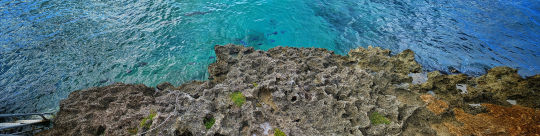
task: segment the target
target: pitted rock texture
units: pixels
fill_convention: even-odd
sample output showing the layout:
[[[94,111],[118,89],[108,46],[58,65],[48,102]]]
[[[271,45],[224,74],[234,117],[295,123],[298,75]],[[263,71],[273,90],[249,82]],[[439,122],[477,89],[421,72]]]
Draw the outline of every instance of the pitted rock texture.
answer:
[[[127,129],[132,127],[136,127],[140,124],[139,120],[148,115],[156,100],[154,96],[156,94],[155,89],[147,87],[143,84],[133,85],[129,84],[115,83],[115,84],[104,87],[91,88],[86,90],[72,92],[68,97],[60,102],[60,110],[53,121],[54,126],[53,128],[39,134],[48,135],[98,135],[104,133],[110,135],[126,135]],[[161,115],[157,118],[164,118]]]
[[[86,90],[73,91],[68,97],[60,102],[60,110],[52,121],[54,125],[51,129],[35,134],[38,135],[45,135],[54,136],[65,135],[78,136],[101,135],[131,135],[128,130],[137,128],[137,133],[141,133],[148,130],[140,126],[142,119],[149,116],[152,110],[156,112],[156,116],[151,120],[147,120],[146,124],[151,123],[151,128],[157,127],[160,123],[164,122],[167,117],[171,118],[161,127],[157,131],[153,131],[148,135],[156,135],[169,132],[168,126],[174,123],[174,119],[180,115],[181,110],[175,111],[176,98],[180,99],[193,98],[187,94],[193,94],[193,97],[197,97],[199,93],[192,93],[193,88],[200,88],[207,89],[212,87],[206,82],[193,81],[176,88],[169,83],[160,84],[159,86],[166,88],[170,88],[183,90],[185,92],[160,90],[140,84],[135,85],[131,84],[116,83],[108,86],[91,88]]]
[[[467,88],[471,93],[463,96],[456,91],[456,84],[466,84],[470,87],[469,77],[461,75],[441,75],[435,72],[428,74],[428,82],[420,84],[412,84],[413,79],[407,75],[411,72],[420,72],[422,67],[414,61],[414,52],[407,50],[394,56],[389,56],[389,51],[373,48],[351,50],[347,56],[337,55],[325,49],[310,48],[275,47],[266,51],[229,44],[222,46],[216,45],[214,49],[216,53],[217,61],[208,67],[210,81],[194,81],[175,87],[168,83],[163,83],[154,88],[150,88],[143,85],[134,85],[118,83],[108,86],[73,92],[66,100],[61,101],[60,110],[53,122],[54,127],[37,135],[130,135],[127,129],[138,128],[138,133],[149,131],[141,126],[141,120],[149,115],[151,110],[156,110],[157,116],[152,119],[150,128],[157,128],[145,135],[198,135],[259,136],[272,135],[277,128],[289,136],[310,135],[453,135],[446,125],[460,126],[460,121],[455,119],[454,108],[463,108],[465,113],[474,114],[486,112],[484,108],[466,108],[466,103],[459,100],[469,100],[466,96],[478,93],[473,89]],[[531,79],[505,82],[519,86],[538,87],[536,76]],[[240,108],[234,104],[229,95],[240,91],[247,100]],[[385,117],[391,123],[371,124],[369,116],[376,112]],[[204,125],[205,118],[215,118],[215,124],[208,130]],[[496,75],[477,78],[489,84],[500,76]],[[425,96],[427,91],[434,91],[436,96]],[[534,106],[534,102],[522,102],[518,100],[518,104],[529,104]],[[515,79],[511,73],[501,77]],[[501,102],[499,99],[485,102]],[[515,98],[515,95],[500,98]],[[499,94],[495,91],[487,94]],[[164,120],[164,125],[158,127]],[[533,95],[528,97],[537,98]]]
[[[412,86],[411,88],[420,92],[434,91],[436,97],[442,100],[449,102],[450,109],[457,108],[464,108],[465,112],[469,112],[469,109],[475,109],[468,104],[489,103],[510,107],[509,106],[513,105],[506,100],[516,100],[517,104],[526,107],[540,109],[540,82],[540,75],[529,77],[524,79],[517,74],[517,70],[507,67],[496,67],[488,70],[486,74],[479,77],[470,77],[464,74],[446,75],[442,75],[437,71],[428,73],[428,81],[425,83]],[[465,87],[468,93],[461,93],[462,91],[455,85],[461,85]]]
[[[405,89],[397,88],[395,84],[400,84],[404,81],[410,83],[413,78],[400,76],[393,73],[369,73],[364,70],[355,68],[356,62],[346,57],[338,55],[324,49],[314,48],[300,48],[276,47],[265,52],[234,45],[227,45],[223,46],[215,46],[217,62],[209,66],[210,78],[219,83],[213,89],[201,90],[204,94],[198,99],[213,100],[213,105],[200,108],[207,110],[210,115],[216,118],[216,125],[207,131],[192,127],[202,123],[189,120],[181,120],[176,123],[179,130],[185,130],[198,135],[212,135],[218,133],[222,135],[265,135],[264,129],[261,125],[268,122],[272,128],[270,134],[277,128],[289,135],[395,135],[400,134],[403,122],[422,102],[418,102],[417,107],[400,107],[401,103],[393,93],[401,91],[408,93]],[[242,92],[248,101],[240,108],[235,108],[227,96],[233,92]],[[368,115],[377,112],[387,117],[392,123],[374,125],[370,123]],[[409,113],[402,113],[402,117],[398,118],[400,108]],[[373,84],[374,80],[381,81],[377,84]],[[256,88],[252,83],[258,84]],[[212,112],[213,108],[217,112]]]
[[[425,105],[420,99],[406,100],[415,94],[395,84],[411,83],[412,78],[383,70],[371,72],[355,67],[357,61],[320,48],[303,48],[277,47],[265,52],[230,44],[223,46],[215,46],[217,62],[209,65],[210,81],[200,82],[193,82],[176,87],[164,82],[155,88],[148,88],[142,85],[129,85],[118,83],[110,86],[73,92],[68,99],[62,101],[61,110],[54,122],[54,128],[41,134],[46,135],[66,134],[71,135],[93,135],[101,131],[106,135],[129,135],[126,129],[138,127],[140,132],[146,131],[139,126],[141,119],[149,115],[150,109],[157,109],[158,116],[153,121],[151,128],[156,127],[170,115],[173,115],[163,126],[148,134],[153,135],[251,135],[273,134],[274,129],[278,129],[289,135],[400,135],[404,122],[418,107]],[[369,117],[375,111],[389,119],[391,124],[371,124]],[[229,95],[234,92],[240,92],[247,98],[242,107],[235,107]],[[204,118],[215,117],[216,122],[208,131],[203,124]],[[399,97],[395,93],[405,94]],[[128,89],[121,92],[122,88]]]
[[[528,136],[540,135],[540,110],[536,110],[529,108],[518,106],[506,107],[497,105],[489,104],[482,104],[482,106],[488,107],[488,113],[482,113],[475,115],[471,115],[466,113],[460,109],[455,109],[457,121],[463,122],[463,125],[457,127],[453,125],[446,123],[445,124],[449,129],[451,133],[458,136],[469,135],[482,135],[505,134],[515,136],[519,135]]]
[[[437,71],[428,73],[428,79],[426,83],[418,84],[410,87],[417,92],[424,93],[428,91],[433,91],[437,100],[442,104],[442,102],[449,105],[426,106],[430,111],[438,114],[436,122],[431,123],[441,127],[440,121],[444,124],[446,130],[438,129],[438,134],[469,135],[528,135],[535,134],[540,135],[539,131],[529,131],[532,130],[540,130],[540,119],[538,115],[540,110],[540,75],[526,78],[522,78],[517,74],[517,70],[505,66],[503,67],[496,67],[488,70],[486,74],[479,77],[471,77],[463,74],[447,75],[442,75]],[[516,123],[507,122],[510,120],[517,121],[522,128],[515,128]],[[516,100],[516,106],[506,100]],[[459,86],[463,89],[467,90],[467,93],[463,93]],[[525,109],[533,112],[524,113]],[[518,121],[522,118],[527,121]]]
[[[368,49],[362,48],[358,48],[350,51],[348,54],[352,60],[358,61],[356,67],[363,69],[370,69],[376,72],[383,70],[388,72],[399,73],[406,75],[410,73],[417,73],[422,72],[422,68],[414,59],[414,52],[409,49],[403,51],[403,52],[399,53],[394,56],[390,56],[391,51],[387,49],[383,50],[379,47],[368,46]]]

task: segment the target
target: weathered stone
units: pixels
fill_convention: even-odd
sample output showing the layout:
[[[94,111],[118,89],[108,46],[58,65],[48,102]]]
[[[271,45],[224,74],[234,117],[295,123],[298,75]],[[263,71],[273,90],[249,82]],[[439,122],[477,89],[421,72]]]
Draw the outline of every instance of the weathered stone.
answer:
[[[457,120],[464,123],[463,126],[457,127],[453,125],[448,123],[443,123],[450,129],[450,133],[458,136],[469,135],[492,135],[496,134],[498,135],[502,134],[513,135],[526,135],[531,136],[540,134],[540,111],[529,108],[518,106],[512,106],[511,108],[490,104],[482,104],[488,108],[489,113],[483,113],[475,115],[471,115],[466,113],[460,109],[455,109],[456,115]]]
[[[156,117],[144,122],[154,129],[148,135],[242,135],[256,136],[271,135],[277,129],[289,135],[445,135],[458,134],[453,130],[449,130],[446,124],[458,126],[461,120],[455,118],[456,111],[451,109],[458,108],[469,114],[482,114],[486,112],[486,106],[469,106],[474,103],[491,103],[507,106],[511,105],[505,99],[516,100],[517,105],[535,108],[539,105],[538,98],[540,76],[531,77],[524,79],[515,76],[515,70],[504,68],[495,68],[489,71],[487,75],[475,78],[460,74],[456,75],[442,75],[438,72],[427,73],[428,78],[426,83],[412,83],[413,79],[407,75],[412,72],[421,72],[421,67],[414,60],[414,52],[407,50],[394,56],[389,56],[390,51],[370,47],[366,49],[360,48],[350,51],[348,57],[337,55],[325,49],[317,48],[303,48],[277,47],[264,51],[229,44],[224,46],[215,45],[217,61],[208,67],[210,81],[194,81],[175,87],[167,83],[159,84],[156,89],[141,85],[128,85],[119,83],[108,86],[73,92],[67,99],[61,102],[60,111],[55,119],[53,128],[37,135],[94,135],[102,130],[104,135],[129,135],[127,131],[137,127],[138,134],[149,130],[140,125],[142,120],[150,115],[150,111],[156,111]],[[370,115],[376,112],[391,122],[374,125],[370,121]],[[246,102],[239,106],[232,101],[230,95],[235,92],[242,92]],[[215,123],[209,130],[204,125],[204,119],[215,118]],[[469,93],[460,93],[464,88],[457,90],[461,83]],[[435,95],[427,94],[429,90]],[[500,87],[506,85],[512,87]]]
[[[173,88],[175,87],[170,83],[168,82],[163,82],[165,83],[158,84],[156,87],[157,89],[162,90]]]
[[[119,83],[116,83],[108,86],[92,88],[85,90],[72,92],[68,97],[60,102],[60,110],[53,121],[54,127],[42,133],[45,135],[98,135],[103,132],[104,133],[110,135],[127,135],[127,129],[135,127],[138,127],[143,116],[148,116],[155,103],[155,89],[147,87],[142,84],[135,85]],[[157,116],[155,120],[163,120],[163,116]],[[99,132],[99,128],[103,128],[101,132]],[[165,109],[160,109],[162,113]],[[139,130],[141,133],[143,130]]]
[[[429,109],[429,110],[437,115],[441,114],[441,113],[445,112],[445,111],[448,107],[448,106],[445,102],[441,100],[437,100],[434,96],[430,94],[428,94],[420,96],[422,100],[428,103],[429,104],[425,107]]]
[[[479,114],[483,115],[490,110],[484,104],[494,104],[504,106],[508,106],[517,105],[526,107],[540,109],[540,94],[538,94],[540,81],[539,75],[523,79],[517,74],[517,70],[506,67],[496,67],[486,72],[488,73],[477,78],[467,76],[462,74],[448,75],[442,75],[437,71],[428,73],[428,82],[412,86],[411,89],[416,90],[419,92],[433,91],[437,99],[448,105],[445,109],[456,109],[449,112],[440,111],[440,106],[431,102],[427,105],[428,109],[441,117],[441,121],[435,122],[436,126],[441,126],[440,123],[443,123],[445,127],[452,126],[448,124],[456,124],[453,126],[459,126],[457,122],[462,122],[467,123],[465,118],[458,118],[450,113],[461,114],[458,116],[465,116],[465,114],[472,116]],[[471,127],[466,130],[453,128],[448,131],[438,130],[438,135],[452,132],[453,135],[476,135],[501,134],[516,135],[507,131],[494,130],[484,133],[469,131],[475,128]],[[502,128],[511,126],[513,124],[503,124],[491,123],[489,124],[483,124],[487,127]],[[481,120],[492,120],[487,116],[479,116],[474,119]],[[481,104],[483,106],[472,106]],[[475,124],[470,125],[475,127]],[[467,93],[461,93],[465,91]]]
[[[442,75],[437,71],[428,73],[428,81],[426,82],[412,87],[413,90],[420,90],[418,92],[433,91],[437,97],[444,101],[449,102],[450,109],[457,108],[462,108],[465,112],[469,113],[469,110],[475,110],[467,104],[489,103],[506,106],[513,105],[506,100],[516,100],[516,104],[532,108],[540,108],[540,102],[536,100],[540,99],[540,77],[539,75],[525,79],[521,78],[517,73],[517,70],[506,67],[495,67],[487,72],[487,74],[477,78],[467,76],[463,74],[449,75]],[[466,90],[467,93],[461,93]]]
[[[418,64],[414,59],[414,52],[409,49],[403,51],[403,52],[399,53],[394,56],[390,56],[390,50],[387,49],[383,50],[379,47],[375,47],[369,46],[367,49],[363,48],[351,49],[348,54],[351,60],[358,61],[358,65],[355,66],[362,69],[368,68],[376,72],[383,70],[389,72],[398,73],[406,75],[410,73],[417,73],[422,71],[421,65]]]

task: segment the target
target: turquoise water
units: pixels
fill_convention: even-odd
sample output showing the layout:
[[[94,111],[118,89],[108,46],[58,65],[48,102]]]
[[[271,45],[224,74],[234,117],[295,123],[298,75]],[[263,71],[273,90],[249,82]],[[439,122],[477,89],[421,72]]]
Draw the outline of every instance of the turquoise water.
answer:
[[[266,50],[279,45],[297,47],[318,47],[332,50],[339,54],[346,54],[349,49],[371,45],[392,50],[394,54],[406,49],[411,49],[416,52],[417,61],[422,64],[427,71],[456,69],[466,74],[477,75],[483,74],[486,69],[497,66],[508,66],[519,69],[522,76],[530,76],[540,73],[540,3],[534,0],[514,1],[435,0],[421,1],[318,0],[304,1],[276,0],[219,0],[107,1],[80,0],[60,1],[37,0],[33,1],[10,1],[0,0],[0,87],[2,96],[0,98],[0,113],[44,112],[57,110],[59,101],[67,97],[70,92],[120,82],[154,86],[163,82],[171,82],[175,87],[191,80],[206,80],[208,74],[205,68],[215,60],[213,46],[232,43],[262,50]]]

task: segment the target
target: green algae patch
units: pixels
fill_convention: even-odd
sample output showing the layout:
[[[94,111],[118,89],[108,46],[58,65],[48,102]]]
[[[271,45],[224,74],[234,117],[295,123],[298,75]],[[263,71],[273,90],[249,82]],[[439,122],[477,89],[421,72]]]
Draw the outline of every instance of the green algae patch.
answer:
[[[389,123],[390,125],[390,121],[384,117],[384,116],[377,112],[373,112],[375,113],[372,113],[369,117],[372,124],[375,125],[381,124],[383,123],[388,125]]]
[[[156,114],[155,110],[151,109],[150,113],[151,111],[150,115],[142,119],[140,126],[146,129],[149,129],[152,124],[152,120],[156,115]],[[150,120],[148,124],[146,123],[148,119],[149,120]]]
[[[230,96],[235,105],[240,108],[246,101],[246,99],[241,92],[235,92],[231,94],[230,95]]]
[[[211,117],[212,118],[205,118],[204,122],[204,126],[205,126],[207,130],[211,128],[215,123],[216,119],[215,121],[215,118]]]
[[[258,86],[257,83],[253,83],[254,87],[257,87]]]
[[[274,136],[286,136],[286,134],[278,129],[275,129]]]
[[[145,117],[141,120],[140,127],[143,127],[143,130],[149,130],[151,125],[152,125],[152,120],[157,114],[155,110],[153,109],[150,110],[150,115],[149,115],[146,117]],[[137,127],[133,127],[135,128],[128,128],[127,131],[129,133],[132,135],[136,135],[138,131],[139,128]],[[145,123],[148,121],[149,121],[149,123]]]

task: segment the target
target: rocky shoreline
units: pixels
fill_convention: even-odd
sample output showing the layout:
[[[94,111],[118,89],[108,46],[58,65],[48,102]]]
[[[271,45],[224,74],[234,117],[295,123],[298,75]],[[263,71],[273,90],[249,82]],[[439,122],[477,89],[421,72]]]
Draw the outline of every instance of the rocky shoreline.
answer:
[[[422,74],[422,68],[414,59],[414,52],[409,49],[390,57],[390,51],[371,47],[352,50],[345,56],[337,55],[325,49],[312,48],[275,47],[266,51],[229,44],[223,46],[215,45],[217,61],[208,67],[210,81],[194,81],[175,87],[168,83],[163,83],[154,88],[139,84],[135,85],[119,83],[72,92],[67,99],[60,101],[60,110],[53,121],[54,127],[36,135],[132,135],[150,131],[144,135],[180,136],[195,135],[259,136],[284,134],[288,136],[317,135],[505,135],[540,135],[540,74],[524,79],[517,74],[517,70],[506,67],[495,67],[480,77],[471,77],[463,74],[443,75],[437,71]]]

